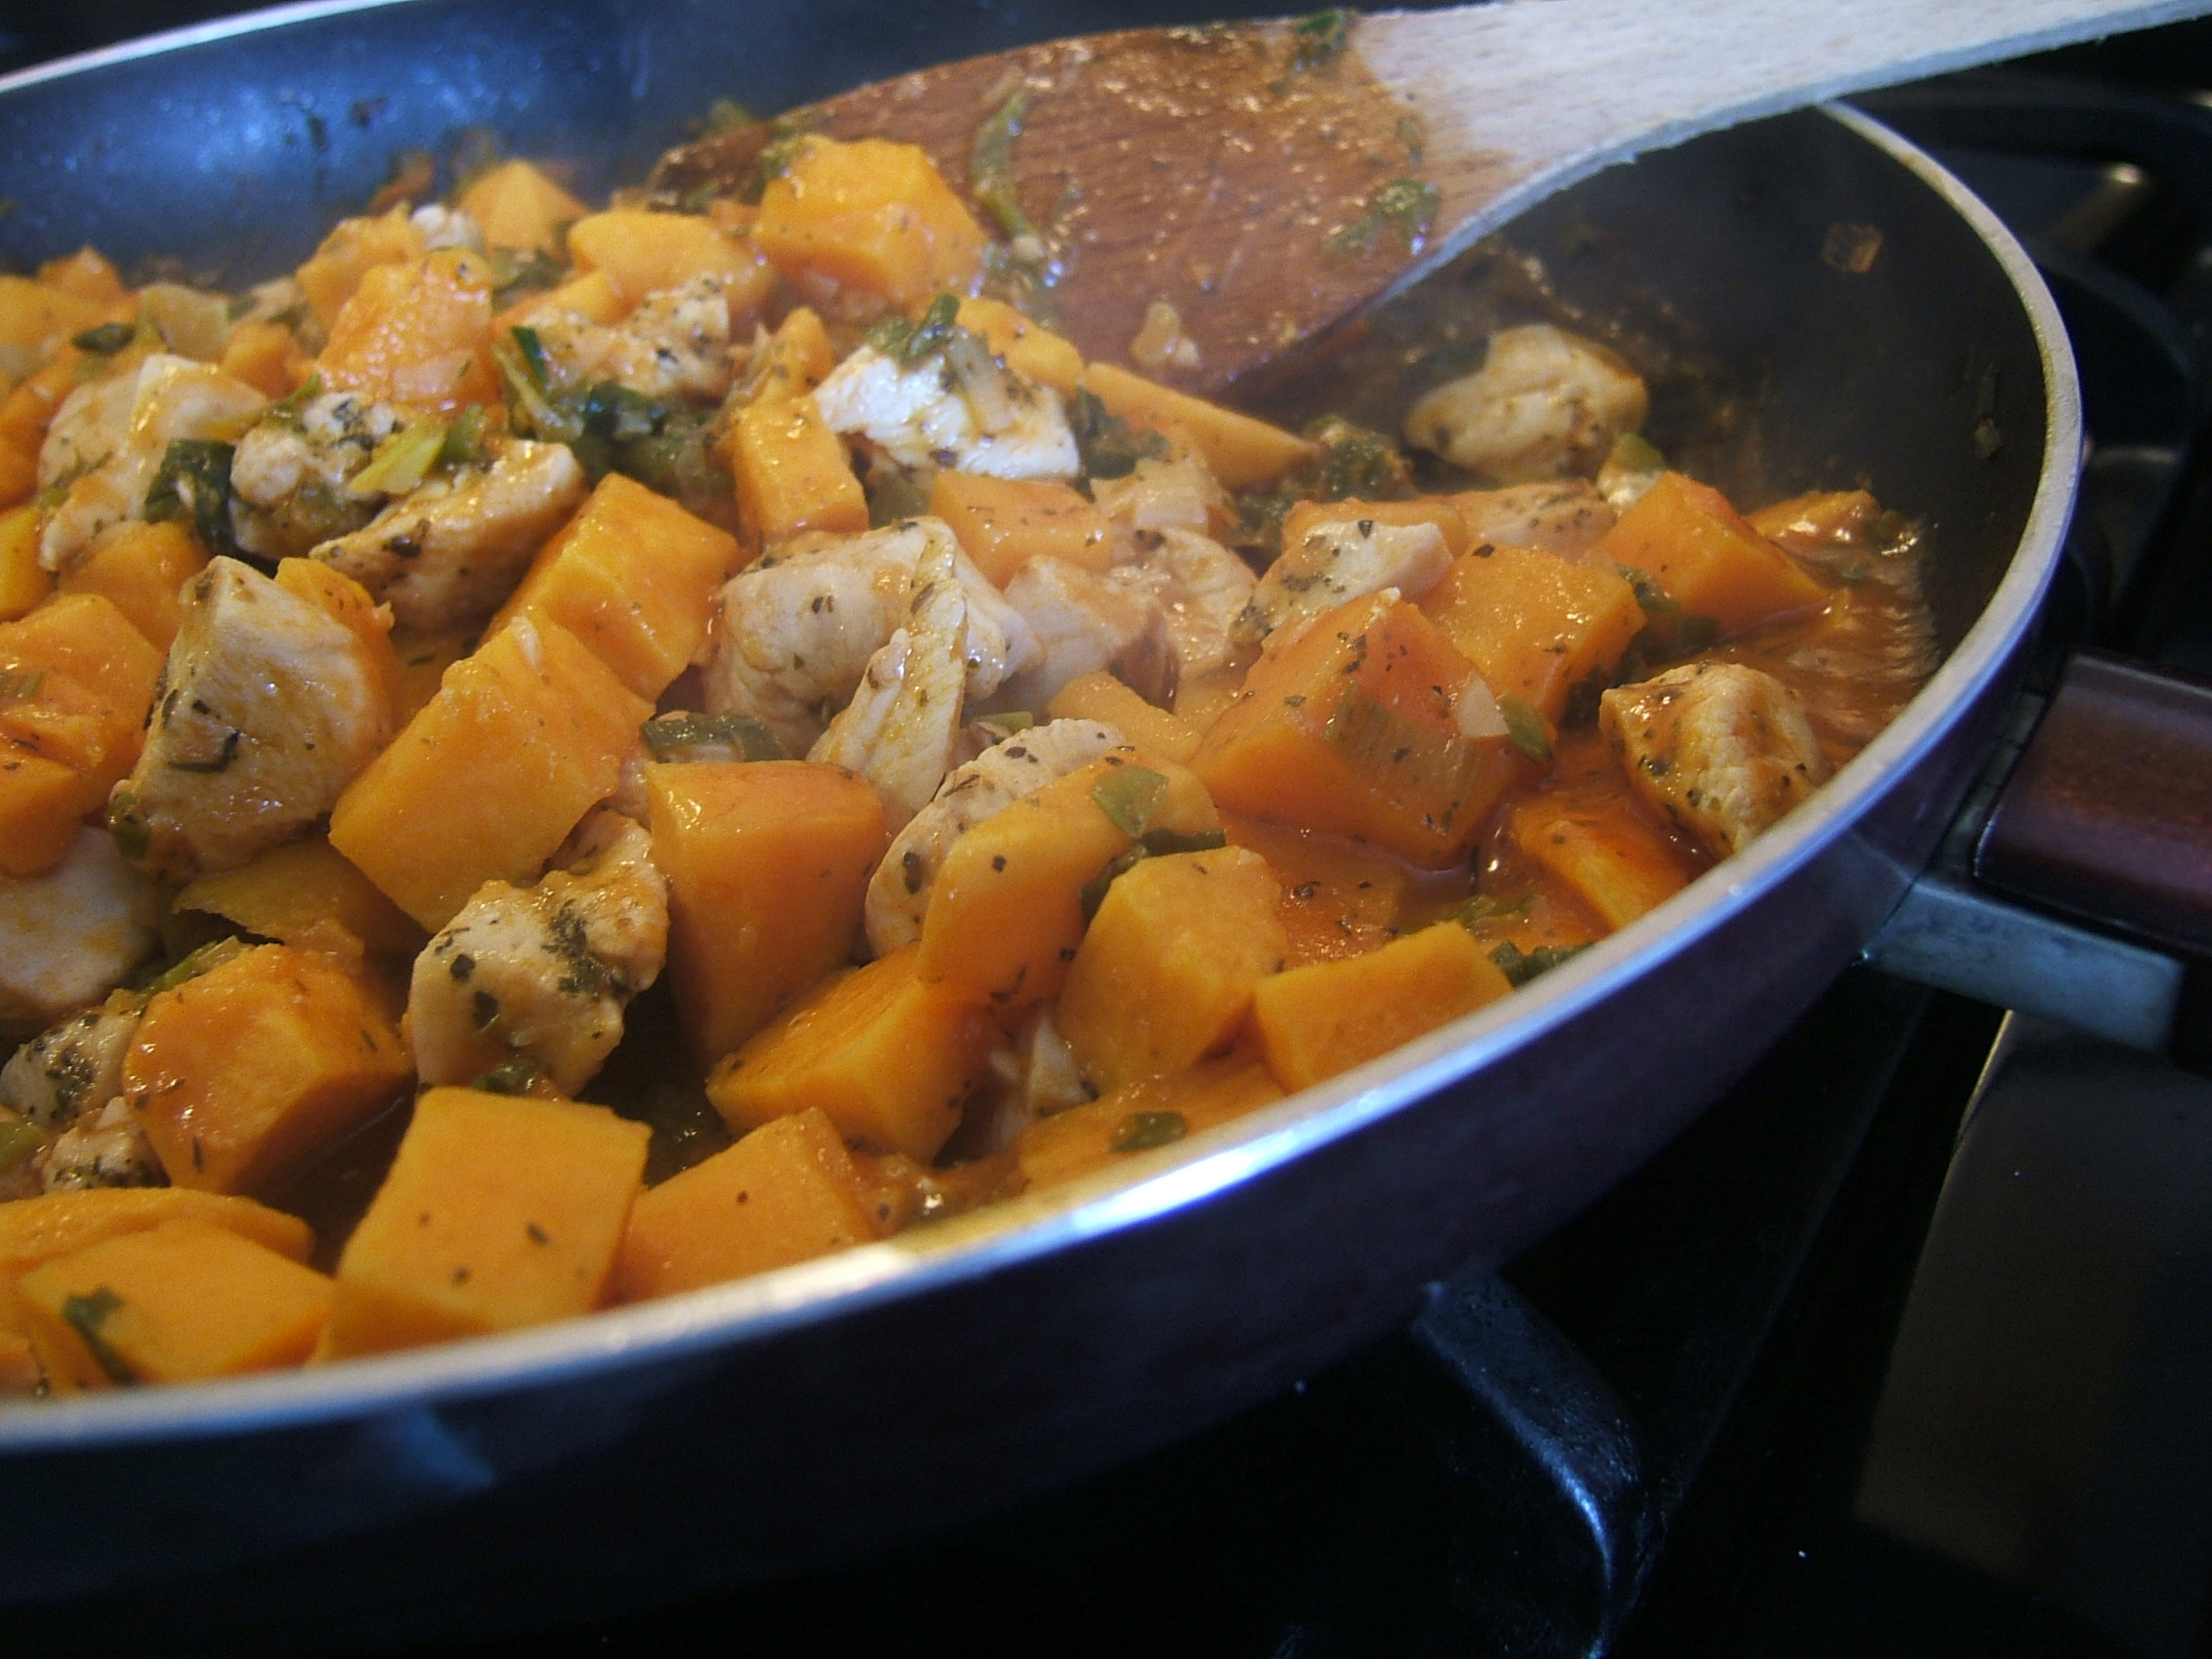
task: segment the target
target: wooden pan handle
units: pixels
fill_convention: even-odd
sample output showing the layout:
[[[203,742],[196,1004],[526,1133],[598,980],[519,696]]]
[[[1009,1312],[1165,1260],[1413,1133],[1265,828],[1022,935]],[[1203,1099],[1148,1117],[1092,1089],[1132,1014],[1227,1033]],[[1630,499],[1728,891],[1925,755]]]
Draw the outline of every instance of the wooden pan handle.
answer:
[[[2070,662],[2051,705],[1990,816],[1978,849],[1975,872],[1984,883],[2034,902],[2129,931],[2148,940],[2193,955],[2212,957],[2212,688],[2100,652],[2083,651]]]

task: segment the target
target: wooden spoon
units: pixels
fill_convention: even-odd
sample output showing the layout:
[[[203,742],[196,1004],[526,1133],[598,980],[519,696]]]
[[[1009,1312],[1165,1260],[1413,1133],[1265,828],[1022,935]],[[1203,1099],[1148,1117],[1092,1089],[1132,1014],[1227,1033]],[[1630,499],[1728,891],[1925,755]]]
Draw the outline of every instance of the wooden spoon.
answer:
[[[1042,233],[1024,247],[1051,271],[1056,324],[1091,357],[1122,362],[1152,318],[1135,358],[1150,374],[1196,390],[1215,391],[1413,281],[1541,198],[1608,164],[1723,126],[1858,91],[2191,15],[2208,8],[2199,0],[1506,0],[1426,13],[1322,13],[1304,20],[1133,31],[1065,40],[956,63],[856,89],[784,118],[776,132],[805,126],[848,139],[873,133],[921,144],[956,187],[968,180],[994,117],[1020,207]],[[655,184],[679,192],[752,175],[773,131],[759,127],[703,141],[665,157]]]

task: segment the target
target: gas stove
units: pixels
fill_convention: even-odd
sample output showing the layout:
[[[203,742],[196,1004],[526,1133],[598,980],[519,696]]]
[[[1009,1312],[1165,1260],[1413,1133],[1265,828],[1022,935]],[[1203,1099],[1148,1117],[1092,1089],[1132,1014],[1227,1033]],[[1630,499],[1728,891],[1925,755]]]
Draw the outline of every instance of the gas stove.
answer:
[[[250,1580],[226,1587],[229,1622],[200,1629],[192,1609],[161,1597],[102,1609],[99,1651],[343,1646],[426,1655],[567,1655],[728,1649],[994,1655],[1171,1652],[1261,1659],[1389,1654],[1612,1655],[2181,1656],[2212,1650],[2212,1083],[2134,1052],[1856,968],[1690,1131],[1588,1212],[1499,1273],[1440,1286],[1413,1327],[1200,1437],[1001,1515],[809,1577],[657,1603],[649,1583],[628,1593],[636,1609],[586,1626],[538,1630],[525,1563],[461,1567],[450,1607],[287,1612],[273,1573],[264,1620],[235,1619]],[[2052,284],[2080,356],[2092,448],[2074,554],[2045,624],[2044,689],[2067,646],[2097,641],[2200,672],[2212,668],[2212,29],[2195,25],[1861,100],[1952,167],[2014,226]],[[0,69],[102,39],[100,20],[0,25]],[[56,1614],[14,1630],[24,1652],[82,1647],[88,1629]],[[139,4],[107,20],[119,34],[223,9]]]

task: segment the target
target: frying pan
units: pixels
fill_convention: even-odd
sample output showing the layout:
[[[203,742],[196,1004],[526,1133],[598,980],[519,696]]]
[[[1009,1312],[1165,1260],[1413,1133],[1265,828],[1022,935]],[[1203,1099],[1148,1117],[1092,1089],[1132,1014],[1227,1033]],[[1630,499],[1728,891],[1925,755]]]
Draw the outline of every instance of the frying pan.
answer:
[[[1595,178],[1511,228],[1565,297],[1598,314],[1653,319],[1731,368],[1732,465],[1767,496],[1861,482],[1927,526],[1943,667],[1907,711],[1805,809],[1649,916],[1508,1000],[1318,1089],[1087,1182],[762,1278],[538,1330],[297,1375],[0,1408],[0,1602],[29,1609],[138,1595],[179,1641],[198,1619],[239,1645],[354,1608],[354,1629],[402,1635],[568,1615],[823,1561],[1034,1492],[1195,1429],[1407,1321],[1443,1276],[1513,1255],[1604,1191],[1689,1122],[1863,950],[1936,846],[2005,716],[2071,507],[2081,440],[2072,364],[2050,299],[2006,231],[1929,160],[1856,113],[1832,109],[1722,133]],[[716,96],[772,109],[927,62],[1088,29],[1167,20],[1173,0],[1115,5],[697,0],[373,0],[305,6],[88,57],[0,82],[0,261],[17,268],[91,240],[129,270],[157,255],[234,283],[287,269],[381,183],[395,150],[449,151],[464,127],[490,126],[513,153],[574,161],[585,195],[637,175]],[[1881,252],[1861,272],[1822,259],[1834,226],[1874,226]]]

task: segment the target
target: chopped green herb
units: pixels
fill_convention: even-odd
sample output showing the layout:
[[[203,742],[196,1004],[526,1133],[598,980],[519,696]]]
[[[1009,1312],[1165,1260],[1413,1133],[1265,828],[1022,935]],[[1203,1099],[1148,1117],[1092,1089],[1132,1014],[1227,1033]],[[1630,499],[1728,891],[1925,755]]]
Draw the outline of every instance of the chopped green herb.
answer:
[[[535,1056],[524,1053],[513,1054],[473,1080],[470,1086],[486,1092],[512,1096],[526,1095],[544,1072],[544,1065]]]
[[[0,702],[25,701],[35,696],[43,684],[44,670],[32,670],[13,674],[0,671]]]
[[[112,356],[121,351],[131,344],[136,335],[135,325],[116,320],[89,328],[71,337],[71,343],[80,350],[100,356]]]
[[[970,191],[1008,239],[1036,235],[1036,228],[1019,203],[1012,175],[1013,141],[1019,137],[1029,110],[1029,94],[1018,89],[979,127],[971,149],[969,172]]]
[[[1657,447],[1638,433],[1624,433],[1616,438],[1608,454],[1607,465],[1633,474],[1657,473],[1665,471],[1665,459]]]
[[[1016,710],[985,715],[978,717],[977,723],[1000,733],[1002,740],[1034,726],[1036,723],[1035,716],[1027,710]]]
[[[118,790],[111,797],[108,812],[108,828],[111,837],[125,860],[135,862],[143,860],[150,848],[149,830],[142,817],[139,799],[133,791]]]
[[[493,290],[502,304],[510,304],[531,290],[549,290],[559,285],[568,274],[566,269],[542,248],[525,250],[495,248],[489,256]]]
[[[805,111],[779,118],[769,125],[769,139],[759,155],[753,176],[740,191],[741,198],[750,203],[758,203],[769,182],[787,173],[825,118],[817,111]]]
[[[701,748],[734,751],[734,758],[750,762],[787,759],[784,748],[768,726],[754,716],[733,712],[717,714],[676,714],[660,715],[643,722],[640,731],[655,761],[710,758],[685,753]]]
[[[416,489],[439,463],[444,453],[448,429],[445,422],[433,419],[413,421],[381,443],[368,463],[345,483],[345,493],[356,498],[404,495]]]
[[[188,521],[211,553],[235,556],[239,551],[232,532],[229,512],[231,463],[235,448],[229,444],[202,440],[178,439],[169,443],[145,498],[143,518],[155,522],[179,519]]]
[[[285,398],[270,407],[264,416],[264,420],[275,420],[289,424],[296,425],[307,403],[323,393],[325,387],[319,374],[315,373]]]
[[[901,318],[887,318],[869,331],[868,343],[903,367],[913,367],[945,347],[956,331],[958,299],[949,292],[938,295],[918,321],[909,322]]]
[[[550,368],[540,337],[536,330],[525,325],[516,325],[509,330],[510,336],[529,370],[532,385],[542,392],[549,391],[550,383]]]
[[[548,393],[543,346],[534,331],[518,325],[493,342],[492,357],[518,429],[527,435],[550,441],[572,443],[584,430],[580,411],[556,402]]]
[[[1515,748],[1533,762],[1542,765],[1552,758],[1553,745],[1544,721],[1540,714],[1519,695],[1508,691],[1497,694],[1495,699],[1499,713],[1506,723],[1508,738]]]
[[[13,1169],[38,1149],[46,1137],[36,1125],[22,1121],[0,1122],[0,1173]]]
[[[100,1334],[106,1321],[125,1306],[120,1297],[104,1285],[87,1294],[66,1297],[60,1310],[63,1320],[75,1330],[101,1370],[118,1386],[133,1386],[138,1379]]]
[[[1133,839],[1144,837],[1152,818],[1164,802],[1170,786],[1167,776],[1142,766],[1125,765],[1115,769],[1091,787],[1091,795],[1115,828]]]
[[[441,467],[482,464],[488,457],[489,415],[482,404],[469,404],[447,428],[435,465]]]
[[[1111,1151],[1117,1153],[1128,1153],[1165,1146],[1185,1138],[1189,1132],[1188,1121],[1182,1113],[1171,1110],[1141,1110],[1130,1113],[1113,1131],[1108,1142]]]
[[[195,949],[141,988],[149,996],[169,991],[223,964],[249,948],[242,940],[230,935]]]
[[[1086,924],[1095,917],[1114,881],[1147,858],[1218,849],[1226,844],[1224,834],[1218,830],[1187,832],[1163,830],[1147,830],[1133,845],[1121,852],[1079,890],[1079,904]]]
[[[1636,567],[1616,563],[1615,569],[1630,585],[1640,608],[1648,617],[1671,616],[1681,611],[1680,603],[1666,593],[1651,574]]]
[[[1490,958],[1516,989],[1540,975],[1565,963],[1589,948],[1588,943],[1571,945],[1545,945],[1524,953],[1510,940],[1499,945],[1490,952]]]
[[[1333,60],[1341,52],[1348,36],[1350,15],[1342,9],[1328,9],[1312,14],[1297,21],[1291,27],[1293,47],[1290,66],[1295,70],[1314,70]]]
[[[1169,445],[1159,433],[1133,431],[1125,421],[1108,410],[1101,400],[1086,389],[1079,389],[1067,405],[1068,420],[1078,446],[1082,481],[1109,480],[1128,476],[1139,460],[1165,456]]]
[[[1370,197],[1366,212],[1358,220],[1332,233],[1326,241],[1329,250],[1340,252],[1364,252],[1371,250],[1387,230],[1399,236],[1409,251],[1418,251],[1441,203],[1436,186],[1413,178],[1400,178],[1382,185]]]
[[[1453,918],[1463,926],[1472,928],[1491,922],[1508,920],[1526,915],[1534,908],[1534,894],[1529,891],[1511,901],[1492,896],[1478,895],[1459,908]]]
[[[1301,501],[1400,499],[1413,494],[1411,468],[1389,437],[1331,414],[1308,423],[1303,435],[1319,446],[1321,453],[1275,486],[1240,493],[1235,499],[1239,516],[1237,544],[1273,553],[1279,550],[1281,525],[1291,507]]]

